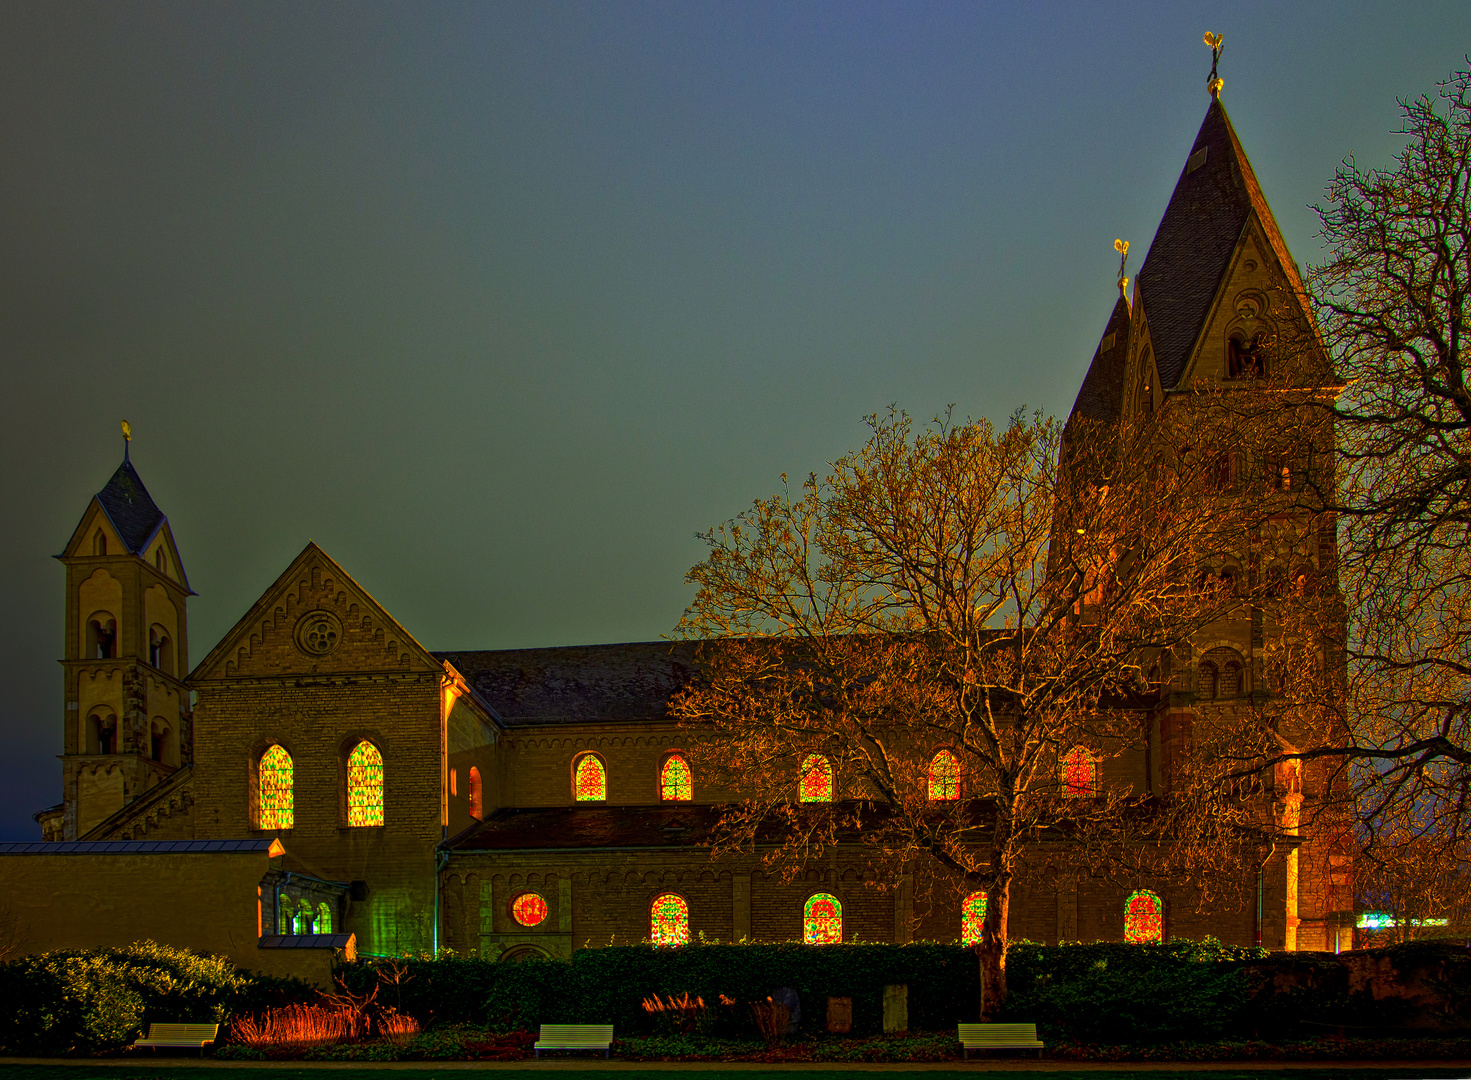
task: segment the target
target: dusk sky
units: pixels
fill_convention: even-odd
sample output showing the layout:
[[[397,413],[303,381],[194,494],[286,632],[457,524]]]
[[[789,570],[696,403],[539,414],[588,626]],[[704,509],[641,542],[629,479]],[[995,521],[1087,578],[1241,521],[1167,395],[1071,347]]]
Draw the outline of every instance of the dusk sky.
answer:
[[[924,418],[946,407],[1000,421],[1020,404],[1066,415],[1116,294],[1114,238],[1130,239],[1137,271],[1208,103],[1206,29],[1225,34],[1223,99],[1298,262],[1321,259],[1311,208],[1342,157],[1387,165],[1398,146],[1396,98],[1429,91],[1471,51],[1471,4],[592,3],[6,3],[0,6],[0,447],[8,558],[1,564],[0,839],[38,838],[32,812],[60,801],[63,569],[53,558],[121,459],[120,419],[132,422],[134,464],[174,530],[192,586],[190,659],[197,664],[311,538],[334,557],[429,649],[486,649],[654,639],[671,632],[691,594],[682,577],[703,552],[694,534],[862,442],[862,416],[895,403]]]

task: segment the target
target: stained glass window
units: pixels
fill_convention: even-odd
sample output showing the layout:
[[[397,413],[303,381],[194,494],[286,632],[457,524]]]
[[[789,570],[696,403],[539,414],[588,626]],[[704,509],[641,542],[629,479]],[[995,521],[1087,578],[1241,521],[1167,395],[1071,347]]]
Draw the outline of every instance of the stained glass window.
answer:
[[[575,771],[574,793],[576,801],[606,801],[606,773],[602,760],[595,755],[587,754],[578,760]]]
[[[661,799],[665,801],[689,801],[692,797],[692,779],[689,765],[681,755],[671,755],[665,762],[662,769],[660,787]]]
[[[968,895],[962,906],[962,943],[972,945],[980,942],[987,905],[987,895],[981,891]]]
[[[380,826],[384,824],[384,774],[382,757],[378,748],[368,741],[362,741],[352,750],[347,763],[348,826]]]
[[[942,749],[936,753],[930,764],[928,780],[928,798],[937,801],[955,800],[959,798],[959,762],[949,750]]]
[[[689,919],[687,902],[677,894],[667,893],[659,896],[652,902],[650,918],[650,939],[654,945],[683,945],[689,942]]]
[[[1098,764],[1096,758],[1084,747],[1076,746],[1063,759],[1061,767],[1063,794],[1069,797],[1089,797],[1097,794],[1098,782]]]
[[[826,757],[820,754],[811,754],[804,759],[801,767],[800,800],[804,802],[820,802],[831,801],[833,796],[833,777],[831,764]]]
[[[482,798],[480,774],[477,767],[472,766],[468,774],[468,786],[469,812],[472,817],[482,818]]]
[[[804,907],[804,942],[810,944],[823,944],[840,943],[842,939],[842,906],[837,898],[829,894],[816,894],[809,898]]]
[[[1125,908],[1125,939],[1132,943],[1163,942],[1163,901],[1155,892],[1140,889],[1132,893],[1127,900]]]
[[[534,893],[523,893],[515,898],[511,906],[511,912],[514,919],[519,925],[530,927],[538,925],[547,918],[548,910],[546,902],[542,897]]]
[[[315,933],[322,934],[328,934],[333,933],[331,907],[325,900],[317,904],[317,914],[315,926]]]
[[[292,759],[287,751],[279,745],[271,745],[262,756],[258,768],[258,818],[257,827],[263,830],[292,829],[294,821],[293,785],[294,779],[294,769]]]

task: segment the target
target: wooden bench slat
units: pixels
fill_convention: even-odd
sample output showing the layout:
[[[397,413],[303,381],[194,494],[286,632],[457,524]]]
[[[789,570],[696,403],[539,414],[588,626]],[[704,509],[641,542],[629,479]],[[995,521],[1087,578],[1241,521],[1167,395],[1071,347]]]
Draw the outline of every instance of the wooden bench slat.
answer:
[[[562,1049],[580,1050],[589,1049],[602,1049],[606,1057],[610,1055],[610,1046],[613,1036],[613,1025],[558,1025],[544,1024],[540,1026],[538,1039],[534,1044],[534,1050],[538,1058],[541,1050]]]
[[[1045,1046],[1037,1037],[1035,1024],[978,1024],[957,1024],[959,1040],[962,1044],[967,1059],[971,1049],[1036,1049],[1039,1055]]]
[[[135,1040],[133,1048],[144,1046],[156,1049],[160,1047],[183,1048],[196,1048],[202,1052],[203,1048],[217,1040],[219,1024],[184,1024],[154,1023],[149,1026],[148,1036]]]

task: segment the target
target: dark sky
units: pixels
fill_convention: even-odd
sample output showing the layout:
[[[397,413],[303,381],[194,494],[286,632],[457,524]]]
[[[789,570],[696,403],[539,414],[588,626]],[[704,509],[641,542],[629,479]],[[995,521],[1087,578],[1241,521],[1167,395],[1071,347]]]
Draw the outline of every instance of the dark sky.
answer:
[[[1224,99],[1298,261],[1320,258],[1310,209],[1343,155],[1386,164],[1395,149],[1396,97],[1431,90],[1471,48],[1471,4],[1411,4],[631,3],[8,3],[0,5],[0,455],[8,557],[0,566],[0,839],[36,837],[30,813],[59,800],[63,570],[52,558],[121,457],[120,418],[134,425],[133,461],[174,528],[192,584],[190,656],[198,661],[308,541],[317,540],[430,649],[520,647],[659,638],[673,628],[690,594],[681,577],[702,551],[693,534],[862,441],[862,416],[894,402],[925,418],[943,408],[1000,419],[1021,403],[1066,413],[1115,296],[1115,236],[1133,241],[1137,270],[1207,104],[1205,30],[1224,32]]]

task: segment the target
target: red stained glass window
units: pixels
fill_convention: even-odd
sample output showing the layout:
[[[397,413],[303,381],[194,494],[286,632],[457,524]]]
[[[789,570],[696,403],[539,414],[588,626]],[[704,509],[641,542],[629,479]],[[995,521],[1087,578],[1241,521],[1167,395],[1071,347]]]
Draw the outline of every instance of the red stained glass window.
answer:
[[[842,939],[842,906],[837,898],[829,894],[816,894],[809,898],[804,907],[804,942],[810,944],[825,944],[840,943]]]
[[[959,798],[959,763],[951,751],[943,749],[936,753],[930,764],[928,779],[928,796],[930,800],[937,801],[955,800]]]
[[[964,944],[973,945],[980,942],[987,905],[986,893],[977,892],[969,895],[965,900],[962,907],[962,930],[961,937]]]
[[[547,918],[548,908],[546,901],[536,893],[523,893],[514,899],[511,906],[511,913],[513,918],[518,924],[528,927],[537,926]]]
[[[1126,901],[1125,914],[1125,937],[1128,942],[1137,943],[1159,942],[1164,940],[1163,925],[1163,901],[1155,892],[1140,889],[1132,893]]]
[[[671,755],[664,763],[661,774],[660,787],[661,799],[665,801],[689,801],[692,797],[692,777],[690,767],[682,755]]]
[[[826,757],[820,754],[810,754],[803,760],[801,769],[800,792],[800,802],[822,802],[831,801],[833,797],[833,776],[831,764]]]
[[[576,801],[606,801],[606,773],[602,760],[595,755],[588,754],[578,759],[575,770],[574,793]]]
[[[685,945],[690,941],[688,905],[683,898],[675,894],[664,894],[657,897],[651,905],[650,922],[650,939],[654,945]]]
[[[1098,761],[1085,747],[1076,746],[1063,759],[1061,769],[1063,794],[1068,797],[1090,797],[1098,793]]]
[[[356,746],[349,756],[347,764],[347,790],[348,824],[353,827],[384,825],[384,771],[381,753],[371,742],[363,741]]]
[[[292,758],[281,745],[272,745],[263,753],[258,766],[258,816],[257,827],[263,830],[292,829],[294,821],[294,799],[293,795],[294,769]]]

